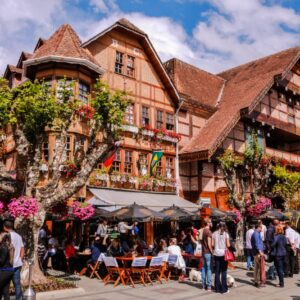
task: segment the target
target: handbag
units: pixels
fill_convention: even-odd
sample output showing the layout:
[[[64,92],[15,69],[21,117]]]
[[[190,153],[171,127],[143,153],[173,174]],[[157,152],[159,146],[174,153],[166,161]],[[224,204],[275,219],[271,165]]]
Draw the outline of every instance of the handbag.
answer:
[[[224,260],[230,262],[236,261],[235,260],[233,253],[234,252],[229,251],[231,250],[226,249],[225,251]]]

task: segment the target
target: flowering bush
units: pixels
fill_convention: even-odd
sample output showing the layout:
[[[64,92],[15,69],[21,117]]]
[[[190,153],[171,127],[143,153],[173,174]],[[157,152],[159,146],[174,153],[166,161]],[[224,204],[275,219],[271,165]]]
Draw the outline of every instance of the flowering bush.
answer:
[[[82,220],[85,220],[93,216],[95,211],[92,205],[93,204],[90,204],[83,202],[74,201],[71,207],[74,215],[77,219],[78,218]]]
[[[181,135],[174,132],[175,131],[171,131],[164,129],[155,129],[150,126],[151,125],[145,125],[141,130],[142,134],[146,132],[148,136],[150,132],[151,133],[151,137],[156,140],[165,140],[173,142],[179,142],[181,139]],[[175,141],[176,140],[178,141]]]
[[[38,211],[39,207],[37,199],[32,197],[25,196],[21,196],[18,198],[11,199],[10,203],[8,205],[9,214],[16,218],[17,217],[22,217],[26,219],[30,217],[35,215]]]
[[[237,224],[241,221],[242,217],[240,211],[236,209],[235,208],[234,212],[236,215],[235,219],[232,221],[236,224]]]
[[[76,110],[76,114],[83,118],[83,119],[87,120],[91,120],[93,117],[95,112],[93,108],[90,106],[86,104],[83,104],[81,107]]]
[[[76,163],[71,161],[67,161],[65,165],[63,167],[62,171],[68,179],[70,177],[77,176],[75,175],[79,172],[80,168],[80,165]]]
[[[261,196],[255,204],[251,204],[250,200],[249,199],[246,203],[246,211],[249,216],[256,217],[260,216],[260,215],[268,209],[271,208],[272,204],[271,199],[267,198],[268,197]]]
[[[4,205],[0,200],[0,213],[1,215],[4,211]]]

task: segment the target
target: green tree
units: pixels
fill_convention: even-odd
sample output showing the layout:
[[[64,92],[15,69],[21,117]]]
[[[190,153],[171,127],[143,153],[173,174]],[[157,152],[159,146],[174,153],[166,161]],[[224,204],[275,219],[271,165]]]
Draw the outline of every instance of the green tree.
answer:
[[[107,85],[99,79],[93,89],[90,109],[91,113],[91,119],[83,121],[88,123],[89,132],[86,136],[88,146],[87,150],[81,149],[81,154],[76,157],[76,163],[81,166],[75,176],[62,180],[62,167],[66,164],[65,155],[68,132],[71,125],[79,121],[78,111],[84,106],[73,94],[73,84],[64,79],[60,82],[58,91],[50,89],[41,81],[28,81],[17,87],[10,89],[5,80],[0,78],[0,130],[4,132],[11,129],[15,143],[16,159],[16,179],[14,179],[6,172],[2,157],[0,157],[0,190],[12,196],[18,196],[22,194],[35,197],[41,206],[37,215],[29,220],[17,219],[17,225],[25,240],[28,259],[36,256],[38,232],[45,219],[46,212],[56,205],[64,202],[71,197],[85,185],[92,171],[98,162],[102,160],[113,147],[118,135],[124,114],[129,101],[128,96],[123,92],[118,91],[113,94]],[[48,142],[48,136],[50,132],[56,134],[54,157],[49,163],[46,183],[42,185],[40,180],[41,172],[40,168],[42,156],[42,146],[44,142]],[[37,269],[33,280],[37,282],[43,277]]]

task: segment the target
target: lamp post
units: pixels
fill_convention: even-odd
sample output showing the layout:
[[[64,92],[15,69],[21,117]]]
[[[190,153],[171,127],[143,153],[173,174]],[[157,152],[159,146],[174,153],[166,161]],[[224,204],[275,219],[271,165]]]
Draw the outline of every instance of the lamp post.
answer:
[[[176,155],[175,162],[175,166],[176,190],[176,194],[179,195],[179,175],[180,177],[179,170],[179,146],[177,141],[176,146]],[[175,114],[176,130],[176,134],[180,133],[179,132],[179,113],[180,109],[183,104],[185,99],[180,97],[178,107]]]
[[[31,286],[31,277],[33,261],[31,258],[29,261],[28,259],[29,271],[29,281],[27,290],[24,292],[23,299],[26,300],[34,300],[36,299],[36,295],[32,287]]]

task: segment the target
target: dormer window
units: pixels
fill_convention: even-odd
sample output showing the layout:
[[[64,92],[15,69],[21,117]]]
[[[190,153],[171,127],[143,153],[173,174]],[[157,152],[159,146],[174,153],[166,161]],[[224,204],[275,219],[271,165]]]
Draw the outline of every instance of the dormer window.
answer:
[[[118,51],[116,51],[116,55],[115,68],[115,72],[119,74],[120,74],[124,73],[122,72],[123,66],[123,58],[124,54]]]
[[[85,103],[88,103],[88,95],[90,91],[89,87],[90,86],[85,83],[81,81],[79,81],[78,90],[78,99]]]

